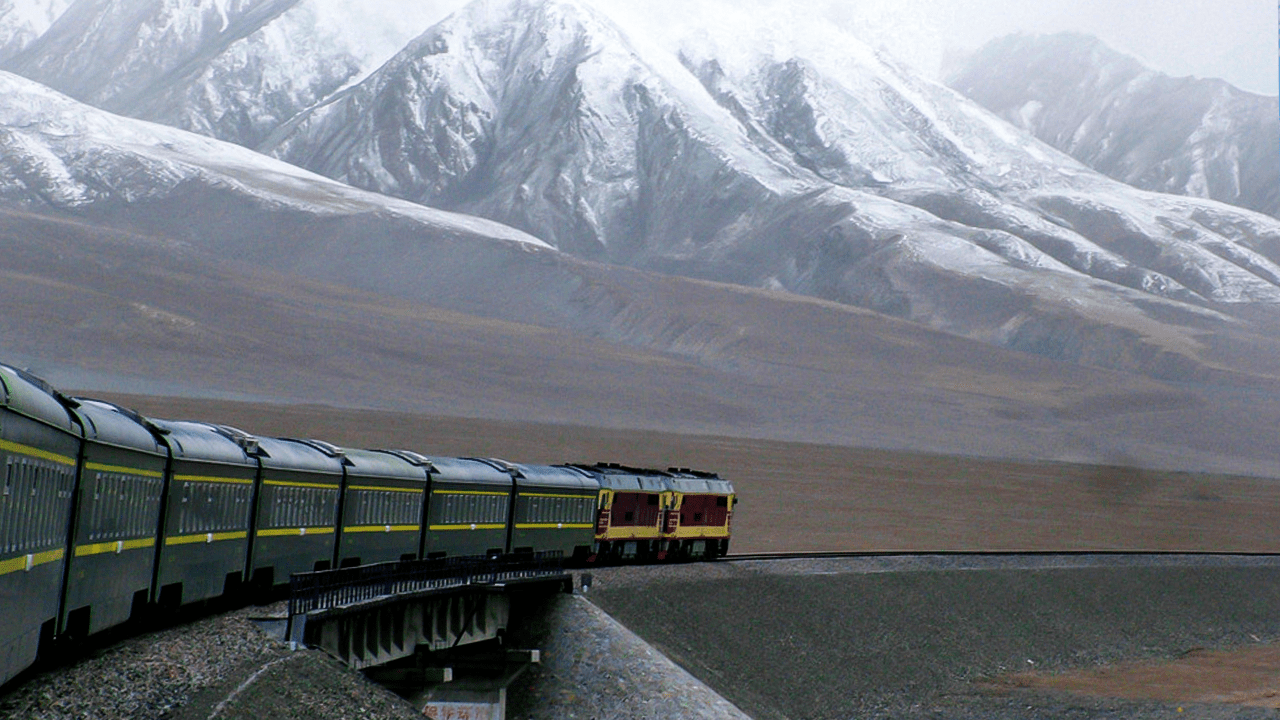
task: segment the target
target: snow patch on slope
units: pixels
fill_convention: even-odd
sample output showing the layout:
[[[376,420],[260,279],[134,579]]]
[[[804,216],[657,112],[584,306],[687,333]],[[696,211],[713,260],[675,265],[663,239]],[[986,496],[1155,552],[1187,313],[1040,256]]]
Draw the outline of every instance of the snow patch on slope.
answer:
[[[112,198],[126,202],[166,195],[182,183],[194,179],[249,195],[270,203],[320,215],[337,215],[361,212],[386,212],[433,225],[547,248],[542,241],[491,221],[445,212],[359,190],[231,144],[155,124],[125,118],[88,107],[50,89],[14,75],[0,72],[0,127],[5,128],[5,152],[0,155],[0,177],[6,181],[0,191],[15,200],[23,197],[18,190],[33,190],[42,201],[57,208],[71,208]]]

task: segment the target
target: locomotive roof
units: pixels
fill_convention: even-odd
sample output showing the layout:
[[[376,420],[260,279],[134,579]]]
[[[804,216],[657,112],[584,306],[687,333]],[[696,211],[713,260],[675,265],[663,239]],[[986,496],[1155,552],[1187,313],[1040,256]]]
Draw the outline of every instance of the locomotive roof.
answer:
[[[727,495],[735,493],[731,482],[722,478],[715,474],[685,469],[669,468],[668,473],[674,490],[684,493],[713,494]]]
[[[150,420],[161,432],[165,442],[171,449],[174,459],[198,460],[241,465],[256,465],[256,461],[248,455],[242,445],[230,436],[227,429],[204,422],[159,420]]]
[[[517,477],[523,481],[518,484],[523,486],[532,485],[565,489],[586,490],[596,491],[599,487],[599,481],[590,474],[572,466],[557,466],[514,464]]]
[[[449,482],[495,485],[510,487],[512,482],[512,476],[506,468],[510,465],[502,461],[467,458],[459,458],[430,456],[426,458],[432,467],[431,475],[434,480]]]
[[[154,454],[166,455],[166,450],[146,424],[146,420],[135,412],[107,402],[85,398],[76,398],[73,412],[81,419],[84,435],[87,440],[138,450]]]
[[[0,365],[0,403],[13,411],[43,422],[71,433],[73,425],[71,417],[65,407],[59,402],[57,392],[48,383],[28,373],[6,365]]]
[[[270,468],[316,472],[341,475],[343,471],[341,456],[336,457],[319,449],[308,442],[287,438],[257,437],[262,454],[260,456],[263,467]]]
[[[425,469],[396,455],[384,451],[343,448],[343,452],[348,469],[348,474],[370,477],[389,477],[419,481],[425,483],[427,478]]]

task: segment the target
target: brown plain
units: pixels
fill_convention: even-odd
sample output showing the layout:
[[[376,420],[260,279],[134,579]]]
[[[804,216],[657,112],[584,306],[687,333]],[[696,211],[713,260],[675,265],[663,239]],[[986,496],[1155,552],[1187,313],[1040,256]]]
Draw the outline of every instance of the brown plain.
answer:
[[[368,410],[121,395],[108,398],[155,417],[208,420],[269,436],[315,437],[349,447],[405,448],[432,455],[501,457],[517,463],[610,462],[649,467],[681,466],[714,471],[733,481],[742,501],[734,518],[733,552],[829,551],[1148,551],[1280,553],[1280,483],[1264,477],[1173,472],[1111,466],[1021,462],[737,438],[444,417]]]

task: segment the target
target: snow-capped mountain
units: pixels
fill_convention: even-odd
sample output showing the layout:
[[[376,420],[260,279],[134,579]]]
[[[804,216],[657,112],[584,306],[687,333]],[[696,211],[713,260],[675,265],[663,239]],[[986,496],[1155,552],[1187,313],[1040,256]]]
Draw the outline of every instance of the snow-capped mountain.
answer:
[[[1280,106],[1276,97],[1256,96],[1216,79],[1174,78],[1149,69],[1135,59],[1112,50],[1095,37],[1066,33],[1047,36],[1014,35],[993,41],[958,66],[948,78],[949,85],[1019,127],[1095,169],[1134,186],[1155,191],[1211,198],[1280,217]]]
[[[65,11],[71,0],[0,0],[0,63],[6,62],[10,58],[19,53],[46,32],[54,21]]]
[[[77,0],[46,33],[7,65],[101,105],[250,145],[342,183],[401,199],[396,212],[429,205],[516,227],[478,233],[529,236],[576,255],[673,273],[806,294],[886,312],[968,337],[1065,360],[1184,377],[1205,371],[1203,334],[1241,306],[1280,304],[1280,221],[1211,201],[1142,192],[1105,177],[1015,128],[944,86],[926,80],[882,53],[850,41],[841,64],[761,54],[755,63],[724,63],[704,47],[677,55],[628,32],[583,0],[479,0],[424,32],[374,71],[370,54],[346,43],[311,1]],[[104,207],[123,198],[129,213],[152,213],[130,199],[220,192],[226,169],[212,149],[188,167],[211,162],[210,183],[188,183],[151,153],[168,142],[187,148],[192,140],[153,142],[140,157],[101,133],[92,148],[60,136],[37,112],[7,125],[6,198],[33,206]],[[319,200],[351,206],[333,183]],[[284,165],[271,165],[262,178],[285,176]]]
[[[971,102],[866,48],[851,47],[845,71],[832,75],[799,58],[766,61],[733,76],[712,59],[673,58],[640,46],[582,1],[476,2],[424,34],[369,78],[288,124],[266,147],[280,157],[359,187],[499,220],[577,254],[667,271],[811,294],[905,316],[952,332],[1059,357],[1121,367],[1159,365],[1191,348],[1154,343],[1153,306],[1203,316],[1206,303],[1280,302],[1280,223],[1219,204],[1143,193],[1111,181],[1007,125]]]
[[[212,3],[183,0],[0,0],[24,4],[8,13],[0,3],[0,68],[37,80],[75,98],[119,114],[160,122],[250,147],[256,146],[267,134],[288,119],[377,67],[425,27],[411,24],[422,11],[407,7],[394,18],[371,17],[362,4],[328,0],[218,0]]]
[[[70,5],[42,36],[5,64],[5,69],[48,85],[82,101],[114,111],[128,110],[165,87],[184,82],[189,76],[200,71],[208,59],[222,53],[226,48],[294,5],[299,0],[219,0],[210,3],[197,0],[79,0]]]
[[[32,212],[75,216],[161,232],[174,239],[212,245],[214,250],[229,251],[236,242],[251,243],[268,229],[254,225],[275,218],[280,222],[314,222],[372,215],[426,233],[481,242],[515,243],[532,248],[547,248],[542,241],[497,223],[433,209],[354,188],[269,158],[245,148],[160,125],[124,118],[85,105],[32,81],[0,71],[0,203]],[[287,256],[289,249],[258,246],[254,250],[264,256]],[[217,233],[241,226],[223,239]]]
[[[220,0],[211,4],[189,0],[78,0],[38,39],[1,64],[3,68],[36,80],[92,105],[134,117],[160,122],[250,146],[297,112],[342,87],[360,72],[359,62],[317,24],[311,6],[297,7],[298,0]]]

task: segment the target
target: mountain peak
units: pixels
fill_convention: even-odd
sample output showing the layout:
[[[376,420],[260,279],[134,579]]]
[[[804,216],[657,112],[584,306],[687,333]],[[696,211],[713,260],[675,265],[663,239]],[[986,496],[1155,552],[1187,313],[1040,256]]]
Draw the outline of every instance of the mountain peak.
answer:
[[[1280,217],[1280,180],[1275,173],[1275,158],[1280,152],[1280,106],[1275,98],[1246,93],[1220,80],[1169,77],[1146,67],[1137,60],[1112,49],[1096,37],[1073,33],[1049,35],[1020,35],[994,40],[958,67],[947,80],[952,87],[1013,124],[1104,174],[1144,189],[1217,199]]]

